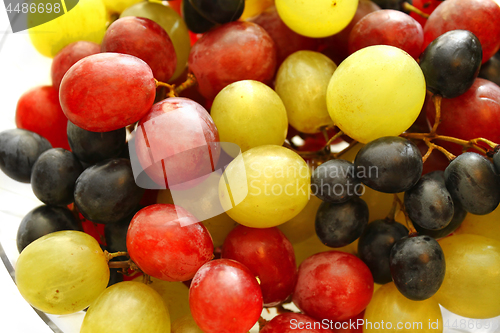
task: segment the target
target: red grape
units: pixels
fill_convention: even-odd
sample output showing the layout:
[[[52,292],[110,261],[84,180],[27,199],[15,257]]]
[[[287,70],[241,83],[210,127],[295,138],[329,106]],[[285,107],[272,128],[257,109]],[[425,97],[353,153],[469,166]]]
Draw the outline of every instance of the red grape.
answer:
[[[118,129],[136,122],[148,112],[154,102],[156,87],[152,71],[146,63],[138,58],[128,55],[113,53],[101,53],[86,57],[78,62],[68,70],[62,80],[59,93],[61,105],[65,114],[72,123],[88,131],[101,132],[106,132]]]
[[[60,105],[58,91],[51,86],[41,86],[29,90],[22,95],[17,103],[16,114],[16,124],[18,128],[25,129],[36,133],[42,136],[48,140],[54,148],[59,148],[70,149],[66,132],[66,128],[68,120],[64,114]]]
[[[352,254],[334,251],[317,253],[305,260],[299,267],[298,278],[292,301],[307,315],[319,320],[324,319],[339,321],[345,320],[358,314],[365,309],[371,299],[373,292],[373,278],[369,269],[361,260]]]
[[[259,333],[333,333],[333,331],[327,328],[330,323],[327,323],[326,327],[320,322],[315,320],[310,317],[303,314],[297,313],[284,313],[275,317],[268,323],[264,327]]]
[[[245,265],[254,275],[259,277],[265,306],[275,306],[286,300],[293,291],[296,280],[296,267],[294,251],[290,242],[282,232],[277,227],[260,229],[261,228],[250,228],[245,226],[239,225],[231,231],[224,242],[222,249],[222,258],[226,258],[235,260]]]
[[[130,257],[144,273],[165,281],[185,281],[191,279],[202,265],[212,259],[213,247],[211,236],[205,227],[193,216],[181,207],[170,204],[155,204],[142,209],[135,215],[130,224],[127,234],[127,247]]]
[[[438,5],[442,3],[442,1],[440,0],[413,0],[413,1],[412,5],[420,10],[424,13],[430,15]],[[427,21],[427,19],[418,14],[414,12],[411,12],[410,15],[412,17],[424,27]]]
[[[258,320],[262,311],[262,294],[258,282],[251,272],[242,264],[233,260],[224,259],[210,261],[198,270],[191,283],[189,295],[189,301],[191,312],[195,321],[202,330],[207,333],[246,333]]]
[[[275,73],[276,67],[276,45],[273,40],[265,30],[255,23],[238,21],[225,24],[206,33],[196,42],[191,51],[188,62],[189,68],[197,78],[201,94],[208,99],[213,99],[225,87],[231,83],[242,80],[254,80],[269,84]]]

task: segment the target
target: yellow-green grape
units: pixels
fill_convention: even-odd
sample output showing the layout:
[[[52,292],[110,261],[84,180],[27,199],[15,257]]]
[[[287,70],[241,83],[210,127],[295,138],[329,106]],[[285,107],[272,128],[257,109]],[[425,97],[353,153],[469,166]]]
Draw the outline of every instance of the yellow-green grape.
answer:
[[[274,4],[274,0],[246,0],[245,3],[245,7],[243,12],[240,18],[241,20],[245,20],[252,17],[256,16],[263,12],[266,9]]]
[[[486,237],[500,241],[500,206],[491,213],[486,215],[479,215],[467,214],[464,221],[463,221],[458,230],[455,231],[455,234],[473,234],[482,236]]]
[[[356,145],[347,151],[338,158],[354,163],[355,158],[360,149],[364,146],[364,144],[358,143]]]
[[[366,143],[378,138],[386,136],[398,136],[411,126],[419,115],[424,102],[426,91],[426,85],[423,74],[417,62],[403,50],[395,47],[383,45],[377,45],[364,48],[354,53],[342,62],[334,73],[328,86],[327,95],[327,105],[329,113],[333,121],[345,134],[362,143]]]
[[[105,289],[109,280],[109,271],[107,259],[96,240],[92,237],[82,232],[76,231],[59,231],[39,238],[24,249],[17,260],[16,267],[16,284],[22,296],[34,307],[46,313],[62,315],[77,312],[89,306]]]
[[[53,57],[64,47],[74,42],[82,40],[94,42],[100,44],[104,35],[106,30],[107,16],[105,7],[101,0],[80,0],[76,6],[65,14],[60,16],[53,20],[32,28],[28,30],[31,41],[38,52],[48,57]],[[35,13],[28,12],[28,21],[31,15],[39,15]]]
[[[184,316],[174,321],[172,321],[172,332],[170,333],[204,333],[198,326],[194,320],[191,314]]]
[[[438,302],[433,298],[422,301],[413,301],[408,299],[399,292],[393,282],[381,286],[375,293],[371,301],[365,310],[363,330],[364,333],[379,332],[385,332],[392,333],[407,332],[438,333],[443,331],[443,323],[441,311]]]
[[[483,236],[462,234],[444,238],[439,241],[445,256],[446,264],[446,271],[443,283],[435,296],[436,300],[444,307],[450,311],[464,317],[481,319],[494,317],[500,315],[500,242]]]
[[[275,90],[281,98],[286,108],[289,124],[300,132],[307,133],[315,133],[320,132],[321,127],[334,125],[326,107],[326,95],[327,87],[334,72],[337,67],[335,63],[327,57],[319,52],[309,51],[298,51],[287,57],[280,67],[276,77]]]
[[[122,13],[125,9],[131,6],[145,0],[102,0],[108,12],[113,14],[118,13],[118,14]]]
[[[353,254],[357,254],[357,246],[354,246],[354,242],[344,247],[338,248],[332,248],[328,247],[322,243],[316,235],[313,236],[302,242],[293,244],[297,267],[301,264],[304,260],[313,255],[321,252],[332,251],[339,251]]]
[[[143,1],[124,10],[120,17],[131,16],[135,16],[147,18],[157,23],[165,29],[173,44],[177,58],[177,67],[170,81],[171,82],[178,78],[185,71],[191,47],[189,33],[186,25],[184,21],[180,16],[173,8],[157,3],[147,1]]]
[[[243,80],[231,84],[227,86],[215,97],[211,110],[211,115],[218,130],[221,142],[228,142],[236,144],[240,147],[242,152],[246,151],[251,148],[263,145],[283,145],[287,134],[288,124],[286,109],[280,97],[270,88],[266,85],[260,82],[251,80]]]
[[[276,5],[278,13],[285,24],[290,28],[299,34],[314,38],[326,37],[337,33],[344,29],[350,22],[354,16],[358,5],[358,0],[315,0],[314,2],[301,0],[276,0]]]
[[[239,223],[249,227],[260,228],[267,228],[279,225],[295,217],[306,205],[309,199],[310,187],[310,171],[305,161],[296,153],[289,149],[279,146],[267,145],[253,148],[240,155],[228,165],[219,184],[219,196],[222,206],[230,217]]]
[[[304,209],[296,216],[290,220],[278,226],[278,227],[285,235],[290,241],[293,244],[302,242],[315,235],[315,219],[317,211],[322,201],[313,195],[312,194],[310,198]]]
[[[86,314],[81,329],[79,333],[171,333],[171,327],[169,313],[160,295],[154,290],[145,284],[138,282],[128,281],[118,283],[110,287],[103,292],[96,301],[92,303]]]

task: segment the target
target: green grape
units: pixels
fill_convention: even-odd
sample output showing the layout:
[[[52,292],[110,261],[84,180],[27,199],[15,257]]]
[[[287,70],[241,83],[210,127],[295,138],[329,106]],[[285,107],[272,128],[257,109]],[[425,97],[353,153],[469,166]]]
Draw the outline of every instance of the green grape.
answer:
[[[394,194],[385,193],[379,192],[368,187],[369,186],[364,186],[364,193],[361,198],[367,203],[369,210],[369,221],[372,221],[380,219],[384,219],[388,215],[391,210],[393,203],[394,198]],[[399,195],[401,199],[404,196]]]
[[[96,301],[92,303],[86,314],[81,328],[80,333],[169,333],[171,332],[169,312],[159,294],[145,284],[137,282],[128,281],[118,283],[110,287],[103,292]]]
[[[90,305],[106,288],[110,274],[106,258],[97,241],[92,237],[82,232],[76,231],[59,231],[39,238],[24,249],[17,260],[16,267],[16,283],[21,294],[32,306],[42,311],[53,314],[69,314],[82,310]]]
[[[358,143],[357,144],[339,157],[341,159],[354,163],[355,158],[360,149],[364,146],[364,144]]]
[[[65,14],[53,20],[29,29],[28,31],[32,43],[37,50],[41,54],[49,57],[53,57],[64,47],[74,42],[82,40],[94,42],[100,44],[105,33],[106,29],[107,17],[105,7],[101,0],[80,0],[76,6]],[[38,15],[40,14],[28,12],[28,20],[30,20],[30,15]]]
[[[482,236],[486,237],[500,241],[500,206],[493,211],[489,214],[485,215],[481,215],[467,214],[464,221],[463,221],[458,230],[455,231],[455,234],[473,234]]]
[[[253,17],[258,15],[264,11],[266,9],[274,4],[274,0],[245,0],[245,7],[242,16],[239,18],[242,20],[246,20]]]
[[[377,45],[364,48],[354,53],[342,62],[334,73],[328,86],[327,93],[327,105],[329,113],[335,124],[346,134],[355,140],[365,143],[384,136],[398,136],[411,126],[419,115],[424,102],[426,91],[426,85],[423,74],[417,62],[403,50],[395,47],[383,45]]]
[[[339,251],[354,254],[356,254],[357,250],[357,246],[352,243],[344,247],[338,248],[332,248],[328,247],[322,243],[316,235],[313,236],[302,242],[293,244],[297,267],[301,264],[304,260],[313,255],[321,252],[332,251]]]
[[[462,234],[444,238],[439,241],[446,259],[446,273],[443,283],[435,296],[436,300],[444,307],[450,311],[464,317],[481,319],[494,317],[500,315],[500,242],[483,236]]]
[[[302,242],[315,235],[315,221],[316,213],[322,201],[315,196],[311,195],[310,199],[304,209],[296,216],[290,220],[278,226],[278,227],[285,235],[290,241],[293,244]]]
[[[375,292],[371,301],[365,310],[363,331],[364,333],[379,332],[424,332],[438,333],[443,331],[443,322],[440,308],[438,302],[433,298],[422,301],[413,301],[408,299],[399,292],[393,282],[380,286],[376,292]]]
[[[172,322],[172,333],[204,333],[198,326],[195,322],[191,314],[184,316]]]
[[[320,128],[334,125],[328,113],[326,102],[326,95],[327,87],[334,72],[337,67],[334,62],[324,55],[318,52],[310,51],[298,51],[287,57],[280,67],[276,77],[275,90],[281,98],[286,108],[289,124],[300,132],[307,133],[315,133],[320,132]]]
[[[266,228],[279,225],[295,217],[306,205],[309,199],[310,187],[310,171],[305,161],[296,153],[286,148],[279,146],[267,145],[253,148],[240,155],[228,165],[219,184],[219,196],[222,206],[230,217],[239,223],[249,227]],[[225,185],[227,180],[229,186]]]
[[[358,5],[358,0],[315,0],[314,2],[299,0],[276,0],[276,6],[279,14],[284,23],[290,28],[299,34],[316,38],[329,36],[337,33],[344,29],[350,22],[353,18]]]
[[[120,14],[121,13],[127,8],[133,5],[142,1],[144,0],[102,0],[108,12],[113,14],[116,13]]]
[[[211,115],[218,130],[221,142],[230,142],[236,144],[240,147],[242,152],[254,147],[264,145],[282,145],[285,140],[288,127],[287,112],[283,103],[279,96],[270,88],[266,85],[260,82],[251,80],[243,80],[231,84],[227,86],[215,97],[211,110]]]
[[[124,10],[120,17],[131,16],[135,16],[147,18],[157,23],[165,29],[173,44],[177,58],[177,67],[170,81],[171,82],[180,77],[186,68],[189,55],[191,48],[189,32],[184,21],[180,16],[173,8],[157,3],[147,1],[143,1],[132,6]]]

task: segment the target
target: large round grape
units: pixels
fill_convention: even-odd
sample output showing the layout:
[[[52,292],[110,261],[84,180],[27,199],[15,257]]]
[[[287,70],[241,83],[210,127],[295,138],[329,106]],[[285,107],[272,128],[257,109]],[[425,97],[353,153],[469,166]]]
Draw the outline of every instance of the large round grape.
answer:
[[[341,63],[334,73],[327,89],[327,105],[329,113],[335,124],[350,137],[360,142],[365,143],[384,136],[396,136],[402,133],[412,125],[418,116],[425,100],[426,86],[423,74],[417,62],[405,52],[395,47],[383,45],[377,45],[364,48],[354,53]]]
[[[92,237],[80,231],[59,231],[39,238],[24,249],[20,255],[16,264],[16,283],[21,294],[32,306],[47,313],[63,315],[77,312],[89,306],[106,288],[110,274],[106,258],[97,241]]]
[[[300,0],[276,0],[276,7],[281,18],[289,28],[300,34],[310,37],[325,37],[333,35],[339,32],[347,26],[353,18],[358,5],[358,0],[316,0],[312,2]]]
[[[500,270],[500,241],[476,235],[463,234],[445,238],[439,241],[445,256],[447,268],[443,283],[435,296],[436,300],[444,307],[450,311],[459,315],[470,318],[490,318],[500,315]]]
[[[266,228],[276,226],[285,222],[296,216],[306,206],[309,197],[310,175],[309,168],[306,163],[298,154],[284,147],[271,145],[266,145],[250,149],[234,160],[228,165],[219,184],[219,196],[222,206],[230,217],[239,223],[253,228]]]

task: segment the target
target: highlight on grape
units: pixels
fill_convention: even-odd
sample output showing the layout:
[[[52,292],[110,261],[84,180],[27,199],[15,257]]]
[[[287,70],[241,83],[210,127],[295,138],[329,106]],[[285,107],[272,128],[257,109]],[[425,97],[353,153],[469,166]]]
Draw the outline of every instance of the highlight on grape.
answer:
[[[344,321],[336,321],[324,319],[320,322],[319,321],[313,322],[302,322],[295,319],[290,319],[290,329],[294,330],[313,329],[333,330],[348,329],[352,330],[371,329],[382,330],[386,329],[411,330],[416,330],[439,329],[439,321],[432,322],[430,319],[428,323],[416,322],[401,322],[393,323],[389,321],[386,322],[382,320],[379,322],[374,322],[364,319],[358,318],[360,319],[351,319]]]

